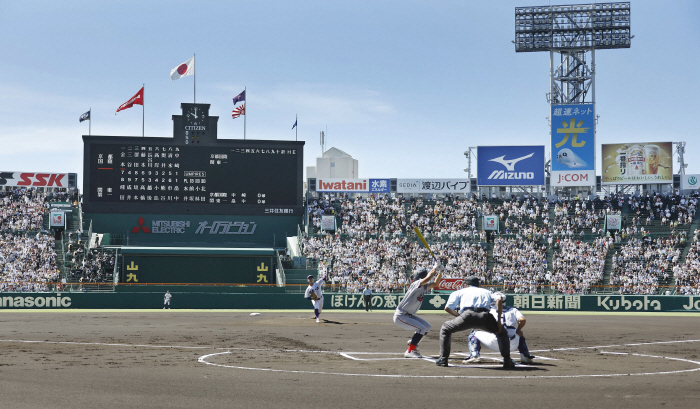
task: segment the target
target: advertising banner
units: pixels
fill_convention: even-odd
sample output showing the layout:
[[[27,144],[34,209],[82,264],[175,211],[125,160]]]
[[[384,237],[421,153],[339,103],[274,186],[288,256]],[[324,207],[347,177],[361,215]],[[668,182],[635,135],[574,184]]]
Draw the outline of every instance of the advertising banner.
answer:
[[[478,146],[477,151],[478,162],[477,179],[479,186],[513,186],[517,185],[532,186],[545,184],[544,166],[545,162],[544,146]]]
[[[680,189],[685,190],[692,189],[696,189],[700,188],[700,174],[686,174],[681,176],[681,182]]]
[[[607,215],[606,218],[606,226],[607,230],[620,230],[621,228],[622,216],[620,215]]]
[[[552,164],[550,181],[552,186],[592,186],[596,184],[595,171],[595,139],[594,106],[590,104],[583,104],[579,105],[551,105],[551,142]]]
[[[496,215],[487,215],[483,216],[483,230],[489,230],[498,231],[499,227],[499,217]]]
[[[68,188],[68,173],[48,173],[24,172],[0,171],[0,187],[4,186],[15,187],[47,187]]]
[[[334,178],[317,178],[316,191],[319,192],[336,192],[359,193],[390,193],[390,179],[356,179]]]
[[[654,142],[647,143],[602,144],[601,148],[602,154],[602,184],[635,184],[658,183],[673,183],[672,142]]]
[[[322,215],[321,220],[321,230],[328,231],[332,231],[336,230],[336,220],[335,216],[331,215]]]
[[[468,193],[470,190],[470,184],[468,179],[397,179],[397,188],[396,193]]]
[[[51,212],[50,210],[50,228],[57,228],[55,227],[65,228],[65,212],[61,211],[56,211],[52,210]]]
[[[459,278],[457,279],[442,279],[439,284],[435,289],[445,291],[454,291],[462,289],[464,286],[464,278]]]

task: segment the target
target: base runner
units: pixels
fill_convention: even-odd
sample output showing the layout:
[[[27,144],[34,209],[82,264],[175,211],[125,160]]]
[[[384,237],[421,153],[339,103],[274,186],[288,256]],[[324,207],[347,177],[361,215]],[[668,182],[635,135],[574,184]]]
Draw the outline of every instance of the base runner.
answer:
[[[317,323],[321,322],[319,318],[322,311],[324,298],[322,292],[322,287],[326,278],[326,274],[317,281],[315,283],[313,275],[308,275],[307,278],[309,285],[306,290],[304,297],[309,300],[311,300],[314,307],[315,317]]]
[[[526,325],[526,320],[522,313],[516,308],[511,306],[505,306],[506,296],[500,292],[493,293],[493,299],[501,299],[504,305],[502,313],[501,323],[508,333],[508,337],[510,341],[510,348],[511,352],[520,351],[521,363],[529,364],[533,363],[534,356],[530,355],[522,329]],[[495,335],[484,331],[476,330],[472,330],[469,336],[469,344],[470,356],[462,362],[467,364],[483,362],[480,356],[481,345],[495,351],[499,351],[498,341]],[[494,302],[492,303],[490,313],[495,317],[497,313]]]
[[[414,335],[408,342],[408,349],[403,355],[408,358],[421,358],[420,350],[416,347],[424,335],[431,329],[431,325],[426,321],[414,314],[420,309],[425,294],[437,286],[440,282],[442,278],[441,271],[443,266],[437,261],[430,272],[425,269],[420,269],[414,274],[413,281],[402,300],[397,307],[393,319],[394,323],[402,328],[415,331]],[[430,283],[434,276],[435,280]]]

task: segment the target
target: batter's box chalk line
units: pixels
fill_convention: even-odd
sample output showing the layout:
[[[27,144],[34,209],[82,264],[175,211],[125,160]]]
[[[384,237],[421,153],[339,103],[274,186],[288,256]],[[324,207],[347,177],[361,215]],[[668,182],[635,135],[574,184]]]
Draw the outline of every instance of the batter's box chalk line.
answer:
[[[537,378],[546,379],[569,378],[609,377],[632,376],[641,376],[675,374],[700,371],[700,361],[667,356],[608,351],[602,350],[602,348],[612,348],[699,342],[700,340],[683,340],[681,341],[666,341],[598,346],[565,348],[558,348],[543,350],[533,350],[532,353],[536,353],[537,359],[548,360],[557,360],[541,356],[543,352],[569,351],[599,349],[598,353],[621,356],[634,356],[655,359],[662,359],[698,365],[698,368],[653,372],[631,373],[596,374],[552,375],[502,375],[498,376],[478,375],[420,375],[398,374],[374,374],[316,371],[276,369],[272,368],[256,368],[210,362],[210,358],[226,355],[232,351],[220,352],[199,356],[198,362],[208,365],[234,369],[316,375],[328,375],[389,378],[455,378],[478,379],[489,378],[498,379]],[[436,361],[436,357],[410,358],[404,358],[403,353],[359,352],[314,351],[332,354],[336,354],[355,361],[371,361],[406,360],[426,361],[432,364]],[[451,368],[489,368],[501,366],[502,359],[494,357],[487,357],[481,356],[485,359],[495,360],[496,365],[450,365]],[[307,353],[313,351],[294,350],[276,350],[270,349],[269,351],[292,353]],[[525,369],[531,366],[516,365],[520,368]],[[457,353],[453,355],[467,356],[462,353]],[[397,358],[392,355],[399,355]]]

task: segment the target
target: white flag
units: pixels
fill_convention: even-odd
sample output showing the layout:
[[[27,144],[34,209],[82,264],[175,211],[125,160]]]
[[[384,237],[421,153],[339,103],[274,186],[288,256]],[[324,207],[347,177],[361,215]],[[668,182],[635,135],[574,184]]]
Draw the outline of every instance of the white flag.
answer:
[[[193,75],[194,73],[195,57],[193,57],[178,66],[171,71],[170,77],[172,81],[179,79],[186,76]]]

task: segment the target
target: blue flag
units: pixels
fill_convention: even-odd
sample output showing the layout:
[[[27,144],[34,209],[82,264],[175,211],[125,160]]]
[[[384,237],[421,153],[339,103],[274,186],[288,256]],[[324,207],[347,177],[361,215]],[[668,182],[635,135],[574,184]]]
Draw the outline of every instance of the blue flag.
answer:
[[[246,91],[244,89],[244,91],[240,93],[240,94],[233,98],[233,103],[234,105],[238,103],[238,102],[242,102],[246,100],[245,95]]]
[[[292,131],[297,125],[298,120],[295,120],[295,122],[292,128]]]
[[[91,111],[88,111],[86,112],[80,116],[79,121],[80,122],[82,122],[86,120],[90,120],[90,115]]]

